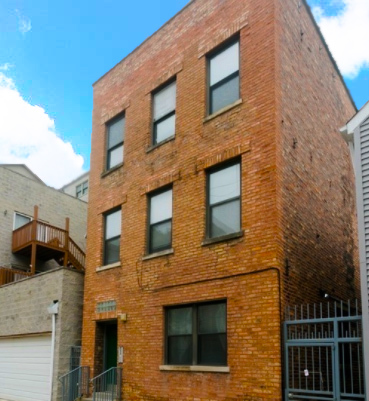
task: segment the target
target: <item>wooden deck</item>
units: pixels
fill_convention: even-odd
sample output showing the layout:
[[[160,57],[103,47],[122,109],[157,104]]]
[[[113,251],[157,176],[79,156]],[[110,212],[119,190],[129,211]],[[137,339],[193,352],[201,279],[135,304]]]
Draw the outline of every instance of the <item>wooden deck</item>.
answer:
[[[85,252],[69,237],[69,218],[66,219],[66,225],[65,229],[53,226],[38,220],[38,209],[35,205],[34,220],[13,231],[12,244],[12,253],[26,256],[30,256],[31,260],[30,267],[30,276],[36,273],[36,261],[39,260],[45,261],[53,259],[63,266],[74,268],[81,271],[85,270]]]

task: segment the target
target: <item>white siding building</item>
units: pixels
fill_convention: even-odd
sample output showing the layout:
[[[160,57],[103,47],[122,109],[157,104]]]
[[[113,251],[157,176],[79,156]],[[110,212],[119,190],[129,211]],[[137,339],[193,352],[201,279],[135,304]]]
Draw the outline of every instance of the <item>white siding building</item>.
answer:
[[[341,134],[349,145],[353,161],[356,179],[356,188],[357,210],[359,242],[360,262],[361,289],[362,299],[363,327],[363,338],[366,387],[366,398],[369,399],[369,303],[369,206],[369,102],[367,102],[347,124],[341,128]]]

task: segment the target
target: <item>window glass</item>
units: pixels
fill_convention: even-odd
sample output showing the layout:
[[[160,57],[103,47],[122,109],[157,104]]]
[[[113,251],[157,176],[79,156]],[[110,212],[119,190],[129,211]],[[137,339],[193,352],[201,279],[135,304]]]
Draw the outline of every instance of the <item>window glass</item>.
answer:
[[[227,354],[226,333],[222,334],[217,334],[199,335],[198,344],[198,364],[202,365],[206,365],[225,366],[227,363]]]
[[[81,197],[82,195],[82,186],[81,184],[77,186],[76,189],[76,194],[77,198]]]
[[[172,189],[171,189],[151,197],[150,214],[150,224],[154,224],[158,222],[172,218]]]
[[[119,261],[120,257],[120,247],[121,225],[121,209],[114,211],[109,213],[105,215],[104,252],[104,263],[105,265],[113,263]]]
[[[219,303],[217,304],[210,304],[200,305],[198,308],[198,329],[200,334],[218,333],[222,333],[226,332],[226,303]]]
[[[31,221],[31,218],[27,216],[20,214],[16,213],[15,216],[14,226],[14,230],[15,230],[23,226]]]
[[[239,76],[235,76],[235,77],[212,90],[210,96],[211,96],[210,100],[213,112],[221,109],[233,103],[239,99]]]
[[[114,122],[110,124],[109,123],[108,134],[108,147],[109,149],[113,147],[122,142],[123,142],[124,138],[125,120],[125,118],[120,118]]]
[[[210,174],[210,204],[212,205],[235,197],[240,196],[240,164],[236,164]]]
[[[240,230],[240,210],[239,199],[231,202],[212,207],[211,224],[211,237],[217,237],[241,231]]]
[[[111,168],[120,164],[123,162],[123,154],[124,148],[123,141],[124,143],[125,120],[125,116],[116,119],[112,122],[107,124],[107,169],[111,169]]]
[[[156,251],[167,249],[171,247],[171,240],[172,224],[171,220],[166,222],[157,224],[151,227],[150,237],[151,241],[150,246],[151,251]]]
[[[167,325],[166,339],[167,355],[167,364],[189,365],[191,364],[200,365],[227,365],[227,348],[226,303],[225,301],[208,304],[195,304],[187,307],[169,308],[166,313]],[[197,324],[193,324],[194,320]]]
[[[106,241],[105,248],[105,264],[107,265],[119,261],[120,255],[120,235],[118,238],[114,238]]]
[[[192,356],[193,340],[192,335],[185,335],[183,336],[177,336],[169,337],[168,342],[168,363],[175,365],[192,365]]]
[[[157,120],[176,109],[176,82],[173,82],[158,92],[154,96],[154,120]]]
[[[211,86],[219,82],[230,75],[239,70],[239,42],[237,42],[232,45],[210,59],[210,84]]]
[[[172,115],[166,119],[161,121],[156,124],[156,143],[162,142],[164,140],[174,135],[175,133],[175,122],[176,116],[174,115],[176,114]]]
[[[109,168],[111,168],[123,162],[123,145],[122,145],[109,152]]]
[[[239,59],[239,41],[238,41],[231,44],[214,55],[209,57],[209,77],[208,100],[209,98],[208,112],[212,114],[238,100],[240,96],[239,70],[240,66]]]
[[[88,191],[88,181],[85,181],[83,184],[83,190],[82,188],[83,195],[87,193]]]
[[[192,307],[181,307],[183,308],[172,309],[168,310],[168,335],[192,334]]]
[[[109,239],[113,237],[120,236],[121,230],[121,210],[118,210],[114,212],[107,215],[106,214],[106,218],[105,239]]]
[[[209,173],[208,178],[208,183],[209,187],[208,191],[207,228],[207,237],[214,238],[241,231],[241,205],[240,201],[241,191],[240,162]]]

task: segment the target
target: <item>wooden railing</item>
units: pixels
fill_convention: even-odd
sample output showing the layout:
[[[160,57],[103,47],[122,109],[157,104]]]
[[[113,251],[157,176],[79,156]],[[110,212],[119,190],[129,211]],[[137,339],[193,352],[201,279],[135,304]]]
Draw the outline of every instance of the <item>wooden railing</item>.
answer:
[[[72,258],[74,258],[82,268],[83,270],[85,266],[85,254],[79,246],[70,238],[68,243],[69,245],[69,255],[73,257],[69,259],[71,259],[72,264],[74,264]],[[74,266],[77,268],[78,268],[78,266]]]
[[[14,282],[23,279],[32,275],[30,272],[26,272],[14,269],[2,267],[0,267],[0,286]]]
[[[45,246],[63,251],[67,254],[68,261],[67,265],[71,264],[72,265],[79,270],[84,270],[85,264],[85,254],[82,250],[69,236],[69,232],[65,230],[37,220],[33,220],[25,225],[13,231],[13,237],[12,246],[13,252],[18,250],[34,242]]]
[[[32,241],[32,231],[33,223],[32,221],[28,223],[17,229],[13,231],[13,235],[12,246],[13,250],[22,246]]]

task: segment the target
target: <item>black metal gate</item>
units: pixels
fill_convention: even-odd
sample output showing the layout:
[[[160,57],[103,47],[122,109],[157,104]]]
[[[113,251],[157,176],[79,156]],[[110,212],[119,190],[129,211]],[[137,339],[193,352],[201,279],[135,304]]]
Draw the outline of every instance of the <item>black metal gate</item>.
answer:
[[[288,307],[286,311],[286,320],[284,324],[285,354],[285,401],[292,400],[360,401],[365,400],[362,340],[362,321],[357,300],[353,303],[347,302],[337,302],[322,304],[306,305],[292,308]]]

